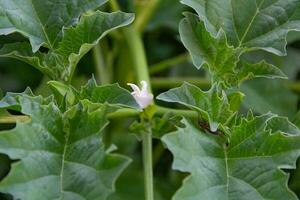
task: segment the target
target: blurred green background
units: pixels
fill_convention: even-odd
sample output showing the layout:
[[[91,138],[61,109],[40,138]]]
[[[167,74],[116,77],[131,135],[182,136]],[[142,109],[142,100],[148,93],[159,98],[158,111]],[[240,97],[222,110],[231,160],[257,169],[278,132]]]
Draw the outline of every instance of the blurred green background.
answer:
[[[178,24],[182,16],[182,12],[190,10],[178,1],[170,0],[161,0],[142,33],[143,41],[148,61],[154,96],[169,89],[180,85],[185,80],[206,89],[210,86],[204,70],[197,70],[192,64],[186,50],[180,41],[178,30]],[[246,95],[241,113],[250,108],[257,114],[271,112],[294,119],[299,108],[300,82],[299,78],[300,64],[300,33],[289,33],[288,38],[288,56],[280,57],[263,52],[247,55],[248,59],[256,60],[265,59],[282,69],[288,76],[289,80],[279,80],[257,79],[245,83],[240,87]],[[120,32],[116,31],[112,34],[107,36],[96,49],[87,54],[79,63],[73,85],[78,88],[86,82],[93,74],[99,83],[109,83],[118,82],[125,88],[127,82],[134,82],[135,78],[132,67],[132,61],[128,53],[128,45]],[[106,130],[105,138],[107,145],[116,144],[119,152],[132,158],[133,162],[117,182],[117,191],[109,200],[140,200],[143,195],[143,176],[141,154],[141,147],[135,136],[129,133],[128,129],[129,125],[135,118],[130,119],[114,119]],[[22,92],[26,87],[30,87],[35,93],[46,96],[51,93],[47,85],[48,79],[41,74],[38,70],[20,61],[8,58],[0,58],[0,97],[7,92]],[[154,168],[156,200],[169,200],[187,174],[180,173],[171,169],[172,156],[162,145],[159,140],[154,140]],[[119,2],[123,11],[133,12],[139,15],[147,5],[147,0],[120,0]],[[300,196],[300,162],[298,162],[298,170],[291,170],[290,187]],[[0,155],[0,177],[3,178],[9,172],[10,161],[6,156]],[[0,37],[0,48],[2,44],[26,39],[17,34]],[[0,130],[13,128],[14,124],[0,124]],[[0,193],[0,200],[11,198]],[[95,55],[101,55],[101,61],[97,60]],[[108,6],[103,8],[109,10]]]

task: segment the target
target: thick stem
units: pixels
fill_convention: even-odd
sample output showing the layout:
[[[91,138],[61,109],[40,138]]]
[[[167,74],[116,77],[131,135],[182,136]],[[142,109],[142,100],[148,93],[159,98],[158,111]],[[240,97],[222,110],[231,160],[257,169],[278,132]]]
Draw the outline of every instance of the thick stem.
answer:
[[[135,22],[136,31],[137,29],[139,32],[143,32],[144,29],[148,22],[151,18],[155,12],[156,8],[157,8],[160,2],[160,0],[149,0],[149,2],[145,5],[145,9],[143,9],[143,10],[137,18]]]
[[[135,27],[127,27],[129,28],[124,28],[124,34],[127,41],[127,43],[132,58],[137,80],[139,82],[143,80],[147,82],[148,83],[150,92],[151,92],[150,81],[150,80],[147,61],[145,52],[142,40],[140,34],[133,28]]]
[[[98,43],[93,49],[93,56],[96,72],[96,76],[98,80],[99,80],[101,84],[106,84],[110,82],[110,75],[105,67],[105,63],[103,55],[101,49],[100,45]]]
[[[145,192],[145,200],[154,200],[153,179],[153,172],[152,153],[152,133],[151,126],[149,123],[148,127],[148,131],[143,134],[143,158],[144,172]]]
[[[132,58],[137,80],[138,82],[145,81],[149,84],[149,91],[151,92],[150,78],[149,76],[148,67],[147,63],[146,56],[142,40],[140,35],[133,27],[129,27],[124,29],[124,33],[130,53]],[[153,176],[152,153],[152,133],[151,126],[152,125],[148,124],[148,129],[147,133],[144,133],[143,138],[143,159],[144,169],[145,191],[145,196],[146,200],[154,200],[153,191]]]
[[[126,39],[130,54],[133,61],[133,66],[136,74],[136,78],[138,82],[145,81],[148,83],[149,88],[149,92],[151,92],[150,78],[149,74],[147,61],[143,43],[141,36],[136,29],[132,26],[128,27],[129,28],[124,28],[123,32]],[[147,132],[143,134],[143,144],[142,142],[143,150],[143,159],[144,169],[145,191],[145,200],[154,200],[153,181],[153,174],[152,151],[152,129],[151,125],[149,121],[146,122],[148,125]],[[146,120],[151,120],[150,118]]]

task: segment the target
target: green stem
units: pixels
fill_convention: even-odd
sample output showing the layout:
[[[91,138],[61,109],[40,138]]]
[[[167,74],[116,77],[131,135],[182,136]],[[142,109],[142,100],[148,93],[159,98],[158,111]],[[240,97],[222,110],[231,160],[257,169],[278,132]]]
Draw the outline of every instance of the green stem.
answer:
[[[208,79],[202,78],[188,78],[181,77],[183,78],[177,77],[173,77],[175,78],[153,78],[151,79],[151,83],[153,88],[166,89],[177,87],[181,85],[185,82],[188,82],[197,86],[203,89],[206,89],[210,87],[210,82]]]
[[[140,13],[140,15],[138,15],[136,20],[135,21],[135,26],[137,31],[139,32],[143,32],[144,29],[147,24],[153,15],[160,2],[160,0],[149,0],[149,1],[145,6],[145,7]]]
[[[156,114],[159,115],[164,115],[166,113],[174,113],[172,114],[183,116],[189,118],[198,118],[198,115],[196,111],[186,110],[180,109],[168,108],[160,106],[157,106],[156,109],[157,110]]]
[[[151,126],[152,125],[148,124],[148,131],[143,134],[143,158],[144,172],[145,192],[145,200],[154,200],[153,180],[153,172],[152,153],[152,133]]]
[[[117,1],[115,0],[109,0],[110,8],[111,6],[112,11],[116,11],[121,9],[120,8]]]
[[[100,45],[100,43],[93,48],[93,56],[96,72],[96,77],[100,82],[102,84],[106,84],[110,82],[110,79],[109,74],[105,67],[105,63],[104,59]]]
[[[133,28],[135,27],[127,27],[129,28],[124,28],[124,33],[129,49],[133,62],[134,67],[137,77],[137,81],[139,82],[143,80],[147,82],[149,86],[149,91],[151,92],[150,80],[146,56],[143,44],[140,34]]]
[[[152,65],[149,70],[150,74],[155,74],[165,70],[174,65],[177,64],[187,61],[189,58],[189,54],[182,54],[173,58],[168,59],[156,64]]]
[[[178,109],[168,108],[160,106],[156,106],[156,111],[155,115],[161,116],[167,113],[174,113],[172,114],[183,116],[187,118],[197,118],[198,115],[197,112],[189,110]],[[109,114],[108,117],[109,119],[122,118],[134,117],[138,117],[140,113],[137,110],[128,108],[123,108],[125,109],[121,109],[116,112]]]
[[[132,58],[133,62],[133,66],[137,77],[137,82],[141,82],[142,80],[147,82],[149,86],[149,90],[151,93],[150,76],[149,78],[148,66],[145,52],[142,40],[140,35],[132,26],[124,29],[124,35],[126,39],[130,54]],[[152,153],[152,133],[151,126],[152,125],[148,124],[148,129],[147,133],[144,133],[143,138],[143,160],[144,168],[145,190],[145,194],[146,200],[154,200],[153,191],[153,176]]]
[[[0,124],[13,124],[17,122],[17,121],[21,122],[25,122],[31,119],[30,118],[30,117],[22,115],[20,116],[10,116],[0,117]]]
[[[124,109],[119,109],[118,111],[111,113],[108,115],[108,119],[123,118],[134,117],[138,117],[139,115],[139,111],[138,111],[134,109],[126,108],[122,108]]]

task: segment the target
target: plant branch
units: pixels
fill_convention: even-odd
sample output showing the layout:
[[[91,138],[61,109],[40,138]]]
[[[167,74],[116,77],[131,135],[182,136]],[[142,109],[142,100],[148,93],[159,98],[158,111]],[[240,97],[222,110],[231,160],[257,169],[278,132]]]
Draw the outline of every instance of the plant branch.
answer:
[[[144,29],[147,24],[155,12],[155,11],[158,6],[160,2],[160,0],[149,0],[149,1],[144,7],[143,11],[138,15],[136,20],[135,21],[135,26],[137,31],[139,32],[143,32]]]
[[[97,44],[93,49],[93,58],[95,66],[96,72],[96,76],[98,80],[99,80],[101,84],[106,84],[110,82],[110,76],[107,69],[105,67],[105,63],[104,59],[100,45],[101,44]]]
[[[169,108],[160,106],[156,106],[156,111],[155,115],[161,116],[167,113],[171,113],[189,118],[197,118],[198,116],[197,112],[189,110],[179,109]],[[124,108],[108,115],[108,119],[120,118],[137,117],[138,117],[140,113],[134,109],[126,108]]]
[[[151,92],[150,78],[149,74],[147,61],[143,43],[141,36],[133,26],[129,26],[128,28],[124,28],[123,33],[125,37],[133,63],[133,67],[135,71],[137,82],[146,81],[149,87],[149,91]],[[143,161],[144,169],[145,191],[145,200],[154,200],[153,179],[153,174],[152,151],[152,130],[151,125],[149,121],[147,121],[147,131],[143,135],[143,140],[142,144],[143,150]],[[152,119],[147,119],[150,120]]]
[[[30,117],[29,116],[21,115],[19,116],[10,116],[0,117],[0,124],[13,124],[17,122],[17,121],[21,122],[25,122],[30,120]]]
[[[143,135],[143,158],[144,172],[145,192],[145,200],[154,200],[153,180],[153,172],[152,153],[152,129],[150,124],[148,124],[147,133],[146,131]]]
[[[193,78],[176,77],[172,78],[151,78],[151,83],[153,88],[166,89],[177,87],[181,85],[185,82],[188,82],[197,86],[203,89],[207,89],[210,88],[211,83],[210,82],[208,79],[204,78]]]
[[[123,29],[124,34],[129,48],[130,54],[132,58],[135,71],[136,73],[138,83],[139,82],[143,80],[147,82],[148,83],[150,92],[151,92],[150,80],[146,56],[143,44],[140,34],[134,29],[135,28],[131,26]]]
[[[185,53],[186,54],[182,54],[173,58],[168,59],[158,63],[151,66],[150,65],[149,71],[151,75],[158,73],[167,69],[176,64],[178,64],[186,61],[190,58],[189,54]]]

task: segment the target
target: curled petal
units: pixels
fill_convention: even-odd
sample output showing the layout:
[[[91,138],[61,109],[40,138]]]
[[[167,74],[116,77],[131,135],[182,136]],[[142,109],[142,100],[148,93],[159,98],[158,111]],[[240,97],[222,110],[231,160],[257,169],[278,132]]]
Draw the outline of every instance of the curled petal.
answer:
[[[148,90],[148,85],[146,81],[141,81],[141,90],[137,85],[129,83],[128,84],[133,90],[132,94],[136,101],[142,109],[143,109],[150,105],[153,101],[153,94],[149,93]]]
[[[132,89],[133,90],[132,94],[140,94],[141,92],[138,86],[134,84],[131,83],[127,83],[127,85],[129,85]]]

